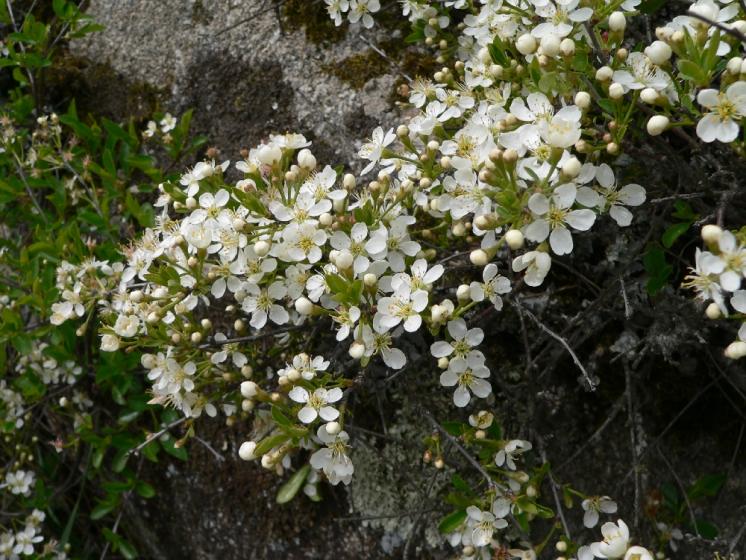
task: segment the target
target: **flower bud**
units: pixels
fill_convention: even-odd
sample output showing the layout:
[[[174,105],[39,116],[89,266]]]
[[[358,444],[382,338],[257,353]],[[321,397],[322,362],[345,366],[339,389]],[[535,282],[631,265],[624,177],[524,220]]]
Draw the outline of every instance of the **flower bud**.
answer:
[[[523,246],[524,242],[524,236],[520,230],[516,229],[512,229],[507,231],[505,235],[505,239],[509,247],[513,250],[519,249]]]
[[[560,52],[560,47],[561,41],[559,37],[553,34],[548,34],[541,39],[540,44],[542,51],[544,55],[552,57],[556,57]]]
[[[654,115],[648,120],[647,125],[647,129],[648,133],[652,136],[657,136],[663,133],[670,124],[669,118],[663,115]]]
[[[645,54],[653,64],[660,65],[665,63],[672,57],[672,49],[668,44],[659,40],[655,41],[644,50]]]
[[[469,286],[465,284],[460,284],[457,289],[457,298],[460,303],[464,303],[470,300],[470,290]]]
[[[437,364],[439,368],[443,370],[447,369],[450,363],[450,360],[446,357],[441,357],[440,359],[439,357]]]
[[[555,545],[556,550],[559,552],[563,552],[567,551],[567,546],[566,542],[562,541],[558,541]]]
[[[573,39],[569,38],[566,38],[561,41],[560,46],[560,50],[563,56],[568,57],[574,55],[575,51],[575,43]]]
[[[368,287],[373,287],[377,285],[378,279],[376,275],[372,273],[366,273],[363,277],[363,283]]]
[[[263,164],[267,165],[271,165],[276,162],[280,160],[282,156],[282,150],[278,146],[265,144],[259,147],[256,152],[256,156],[259,161]]]
[[[621,99],[625,94],[624,88],[621,84],[617,83],[612,83],[609,88],[609,98],[616,100]]]
[[[193,344],[199,344],[202,340],[202,334],[199,332],[196,332],[192,333],[190,338]]]
[[[240,458],[245,461],[250,461],[255,459],[254,451],[257,446],[256,442],[252,441],[247,441],[242,443],[239,449],[238,453]]]
[[[351,345],[348,352],[352,358],[357,360],[362,358],[365,352],[365,346],[360,342],[355,341]]]
[[[253,410],[255,406],[255,404],[253,400],[245,399],[241,401],[241,407],[242,411],[247,412],[249,412]]]
[[[709,224],[702,227],[701,232],[701,236],[704,241],[709,244],[713,244],[718,243],[722,235],[723,231],[719,226],[713,224]]]
[[[517,49],[521,54],[526,55],[534,53],[537,48],[536,40],[531,34],[527,33],[522,35],[517,39],[515,44]]]
[[[301,297],[295,301],[294,306],[297,312],[301,315],[307,316],[312,313],[314,308],[314,304],[308,299],[304,297]]]
[[[300,167],[310,170],[315,169],[317,162],[315,157],[309,149],[305,148],[298,153],[297,161]]]
[[[339,270],[347,270],[353,265],[354,258],[348,249],[340,251],[335,260],[335,264]]]
[[[609,29],[614,32],[623,32],[626,27],[626,19],[623,13],[619,11],[616,11],[611,14],[608,21],[609,25]]]
[[[253,248],[256,255],[260,257],[264,256],[268,254],[270,249],[270,243],[264,240],[259,240],[254,244]]]
[[[742,58],[736,56],[736,57],[731,58],[728,62],[726,66],[726,71],[731,74],[735,75],[739,75],[741,72],[741,67],[743,62]]]
[[[489,263],[489,258],[486,252],[482,249],[478,249],[470,252],[470,260],[474,265],[484,267]]]
[[[575,96],[574,101],[575,105],[576,105],[581,109],[588,109],[591,104],[591,97],[589,93],[584,91],[579,91]]]
[[[656,103],[658,99],[659,95],[655,89],[651,88],[644,88],[640,94],[640,98],[644,103],[652,105]]]
[[[405,125],[399,125],[396,130],[396,135],[401,138],[407,137],[409,134],[409,128]]]
[[[354,189],[356,185],[356,180],[354,176],[354,175],[348,173],[344,176],[343,181],[343,187],[348,191],[350,191]]]
[[[726,348],[724,353],[726,357],[730,359],[737,360],[746,356],[746,342],[742,341],[737,341],[732,343]]]
[[[715,320],[720,318],[722,314],[720,307],[716,303],[712,302],[707,307],[705,311],[706,317],[712,320]]]
[[[581,162],[575,157],[571,157],[563,164],[561,169],[564,176],[570,179],[572,179],[578,176],[581,170],[582,166]]]
[[[341,425],[336,421],[331,421],[333,422],[329,422],[325,425],[325,429],[327,433],[331,435],[335,435],[339,433],[341,430]]]
[[[602,82],[607,81],[611,79],[613,74],[613,70],[608,66],[603,66],[598,69],[595,76],[596,80]]]
[[[198,205],[197,200],[193,197],[188,197],[185,202],[186,206],[189,210],[195,209]]]
[[[240,391],[243,397],[250,399],[256,396],[258,392],[258,386],[255,382],[251,381],[243,381],[240,386]]]
[[[606,145],[606,150],[609,155],[616,155],[618,154],[620,150],[620,146],[615,142],[611,142]]]

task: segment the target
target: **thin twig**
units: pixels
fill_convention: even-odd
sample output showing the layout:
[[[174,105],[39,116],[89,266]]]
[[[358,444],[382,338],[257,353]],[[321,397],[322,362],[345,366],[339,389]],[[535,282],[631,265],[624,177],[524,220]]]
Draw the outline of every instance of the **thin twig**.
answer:
[[[151,434],[140,444],[134,448],[128,451],[127,455],[139,453],[139,451],[171,429],[185,422],[189,418],[183,417],[179,419],[172,422],[162,429],[155,433]]]
[[[592,443],[598,438],[601,434],[612,422],[623,407],[625,399],[625,395],[623,393],[614,404],[609,415],[597,430],[584,442],[582,446],[554,470],[559,471],[571,463]]]
[[[446,431],[434,418],[427,410],[422,410],[423,413],[433,425],[448,441],[454,445],[457,449],[467,460],[482,476],[487,482],[490,488],[494,488],[498,485],[487,472],[459,442],[456,438]]]
[[[304,328],[304,325],[295,325],[282,328],[269,332],[261,333],[228,339],[221,341],[214,340],[210,342],[200,345],[199,348],[203,349],[215,347],[220,347],[231,343],[250,342],[277,335]]]
[[[632,458],[632,466],[634,470],[634,518],[633,520],[635,529],[639,528],[640,489],[640,480],[637,454],[636,431],[636,426],[633,403],[631,372],[628,361],[625,359],[624,364],[626,389],[627,407]]]
[[[687,506],[693,529],[698,538],[701,536],[698,529],[694,512],[685,487],[663,452],[657,446],[657,451],[670,471],[678,485]]]
[[[550,469],[547,473],[550,481],[550,485],[557,509],[557,512],[566,535],[569,540],[572,540],[571,534],[566,519],[565,519],[563,507],[557,490],[559,486],[555,480]],[[544,464],[548,463],[547,457],[542,438],[536,433],[535,438],[539,445],[539,449],[542,460]]]
[[[588,384],[590,391],[596,391],[596,385],[574,351],[563,337],[553,331],[545,325],[531,312],[527,309],[521,306],[518,302],[514,302],[514,305],[521,308],[527,315],[531,319],[535,322],[540,329],[562,344],[571,356],[575,364],[579,368]]]
[[[225,457],[213,448],[209,443],[199,436],[195,435],[194,438],[196,440],[208,449],[219,462],[225,461]]]
[[[687,14],[689,16],[704,22],[711,26],[715,27],[728,34],[736,38],[741,42],[746,43],[746,35],[745,35],[736,29],[727,26],[718,22],[712,20],[700,14],[690,10]]]

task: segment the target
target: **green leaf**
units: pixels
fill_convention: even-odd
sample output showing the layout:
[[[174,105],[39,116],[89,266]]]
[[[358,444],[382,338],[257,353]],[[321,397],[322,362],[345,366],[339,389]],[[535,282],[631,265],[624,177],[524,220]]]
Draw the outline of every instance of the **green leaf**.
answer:
[[[292,421],[286,416],[282,412],[277,406],[271,406],[271,412],[273,420],[280,426],[287,427],[292,426]]]
[[[284,504],[290,502],[297,494],[302,487],[312,467],[308,464],[292,475],[292,476],[279,490],[275,500],[279,504]]]
[[[677,63],[679,69],[682,75],[691,79],[694,80],[697,85],[706,85],[709,81],[706,73],[701,66],[690,60],[684,59],[679,59]]]
[[[181,460],[186,461],[188,457],[186,449],[182,447],[175,447],[175,440],[171,437],[160,441],[160,443],[164,450],[169,454]]]
[[[112,502],[102,502],[97,505],[90,513],[90,518],[95,521],[100,519],[104,517],[116,507],[116,503]]]
[[[693,500],[704,497],[713,497],[717,495],[727,478],[726,474],[710,474],[703,476],[699,479],[688,489],[687,494],[689,498]]]
[[[670,225],[663,234],[661,239],[664,247],[669,248],[675,243],[677,239],[687,231],[691,226],[693,222],[681,222]]]
[[[467,517],[467,514],[465,510],[456,510],[442,519],[438,526],[439,533],[446,534],[451,533],[455,531],[463,524]]]
[[[651,246],[643,257],[643,263],[647,272],[649,277],[646,286],[647,291],[650,295],[654,295],[660,291],[667,283],[674,269],[666,261],[664,252],[659,246]]]
[[[136,485],[136,492],[144,498],[148,499],[153,497],[157,494],[153,486],[143,481],[138,481]]]
[[[710,540],[717,538],[719,531],[717,527],[713,524],[709,522],[701,520],[697,520],[696,523],[697,532],[703,537]]]
[[[260,442],[258,444],[254,451],[254,455],[258,457],[265,454],[265,453],[289,439],[289,436],[286,434],[279,434],[267,437]]]

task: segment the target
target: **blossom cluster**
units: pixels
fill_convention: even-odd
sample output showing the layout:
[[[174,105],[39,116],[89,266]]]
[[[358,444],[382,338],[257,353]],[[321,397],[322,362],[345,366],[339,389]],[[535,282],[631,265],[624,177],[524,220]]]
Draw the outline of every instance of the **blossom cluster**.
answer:
[[[738,359],[746,356],[746,290],[741,288],[746,272],[746,243],[741,235],[723,229],[716,225],[710,224],[703,227],[701,232],[703,240],[706,244],[706,250],[696,249],[695,264],[683,285],[695,290],[697,299],[709,304],[706,309],[706,314],[709,319],[732,318],[740,321],[737,340],[729,344],[725,351],[727,358]]]
[[[490,359],[480,347],[485,333],[472,322],[478,313],[498,314],[516,290],[543,286],[554,259],[573,253],[577,238],[604,218],[627,228],[646,199],[646,189],[614,168],[628,132],[646,126],[651,136],[689,122],[672,122],[686,113],[699,114],[698,134],[705,141],[736,142],[744,114],[740,63],[718,78],[715,67],[740,47],[734,37],[688,15],[657,31],[659,40],[637,53],[625,48],[626,17],[634,12],[638,1],[519,0],[474,2],[403,2],[405,14],[419,24],[424,39],[456,59],[452,65],[408,85],[412,117],[394,129],[376,128],[358,152],[365,165],[358,177],[318,163],[304,135],[276,135],[245,153],[239,162],[200,161],[177,181],[160,184],[156,222],[123,250],[127,263],[89,261],[78,267],[64,263],[57,274],[61,301],[53,306],[52,324],[100,315],[101,351],[140,351],[154,403],[174,407],[190,419],[201,415],[252,418],[251,431],[237,453],[279,473],[295,470],[309,496],[317,496],[319,480],[348,484],[354,474],[346,403],[359,375],[339,358],[344,349],[362,372],[374,361],[377,366],[400,371],[407,365],[406,340],[415,334],[433,339],[429,351],[439,370],[439,380],[460,410],[492,394]],[[529,559],[532,548],[505,548],[519,537],[510,532],[510,517],[536,511],[537,490],[517,465],[532,446],[527,440],[488,437],[489,412],[470,420],[469,435],[489,452],[480,455],[496,475],[485,494],[468,506],[450,542],[461,547],[465,558],[485,558],[500,550]],[[740,312],[741,259],[722,255],[742,248],[726,241],[725,231],[714,250],[698,256],[697,285],[711,300],[724,289],[735,292],[730,304]],[[628,528],[622,523],[602,525],[603,541],[577,551],[578,558],[649,558],[648,550],[630,545]],[[329,14],[341,25],[343,15],[370,28],[378,0],[327,0]],[[692,7],[722,25],[730,25],[739,13],[739,5],[700,0]],[[584,497],[585,526],[595,526],[601,514],[617,511],[610,499]],[[337,349],[309,350],[319,329],[332,330]],[[463,270],[451,270],[447,263],[469,256]],[[655,115],[640,122],[640,102]],[[740,273],[734,290],[730,271]],[[154,120],[144,134],[158,130]]]

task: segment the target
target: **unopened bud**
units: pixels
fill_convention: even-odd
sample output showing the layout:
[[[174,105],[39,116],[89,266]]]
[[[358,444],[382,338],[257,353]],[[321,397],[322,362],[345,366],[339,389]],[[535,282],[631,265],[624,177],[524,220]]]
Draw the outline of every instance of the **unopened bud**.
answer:
[[[524,235],[520,230],[516,229],[511,229],[506,232],[505,237],[506,242],[511,249],[514,250],[520,249],[524,243]]]
[[[713,224],[709,224],[702,227],[701,232],[701,236],[704,241],[709,244],[714,244],[719,242],[722,235],[723,231],[719,226]]]

